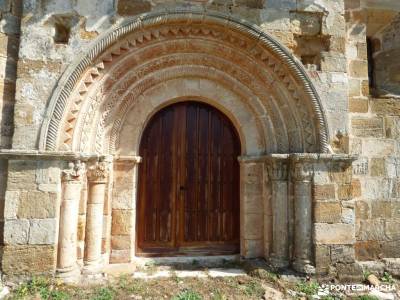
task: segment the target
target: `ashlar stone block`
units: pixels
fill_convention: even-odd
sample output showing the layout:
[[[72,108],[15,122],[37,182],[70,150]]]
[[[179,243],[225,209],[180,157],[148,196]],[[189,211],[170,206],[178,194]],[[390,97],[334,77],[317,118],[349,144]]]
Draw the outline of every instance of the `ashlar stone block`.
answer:
[[[378,138],[384,136],[384,130],[383,119],[381,118],[352,118],[351,123],[351,127],[352,133],[354,136],[361,137],[374,137]]]
[[[9,220],[5,221],[4,228],[4,243],[7,245],[12,245],[27,244],[28,242],[30,225],[29,220],[25,219],[18,219],[14,220]]]
[[[31,276],[36,274],[51,273],[54,271],[55,265],[55,247],[47,245],[36,246],[32,245],[10,245],[4,247],[2,270],[5,274],[12,275],[27,275]]]
[[[130,235],[133,224],[132,223],[132,215],[133,211],[131,210],[113,210],[112,215],[112,235]]]
[[[338,202],[316,202],[315,205],[314,210],[314,214],[315,222],[320,223],[339,223],[341,219],[341,212],[342,212],[340,203]]]
[[[341,244],[353,244],[355,241],[355,232],[354,225],[348,224],[342,224],[338,223],[336,224],[314,223],[315,236],[315,240],[317,244],[326,244],[330,245]]]
[[[350,76],[354,77],[355,78],[367,78],[368,76],[368,65],[366,60],[355,60],[350,63]]]
[[[21,193],[19,201],[17,215],[18,218],[37,219],[54,218],[56,214],[56,204],[57,194],[37,191],[25,191]]]
[[[381,246],[379,242],[375,241],[357,241],[355,244],[355,251],[357,260],[362,261],[369,261],[378,259],[382,252]]]
[[[374,219],[372,220],[360,220],[356,230],[357,241],[380,241],[385,239],[385,225],[384,220],[378,219]]]
[[[58,222],[57,224],[57,219],[35,219],[30,221],[29,241],[28,242],[29,244],[44,245],[50,245],[55,244],[56,233]]]
[[[334,264],[339,262],[346,263],[351,263],[355,261],[355,251],[353,246],[345,245],[334,245],[336,246],[331,246],[331,260]]]

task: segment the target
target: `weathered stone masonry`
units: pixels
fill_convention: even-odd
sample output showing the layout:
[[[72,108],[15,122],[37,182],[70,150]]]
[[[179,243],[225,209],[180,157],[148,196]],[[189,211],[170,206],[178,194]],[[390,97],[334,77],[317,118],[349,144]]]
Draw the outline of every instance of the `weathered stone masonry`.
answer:
[[[67,281],[75,281],[81,276],[98,276],[107,264],[133,262],[136,251],[136,207],[140,140],[144,129],[152,115],[167,105],[189,99],[210,104],[225,114],[236,128],[241,142],[240,173],[240,255],[245,258],[263,257],[277,267],[290,267],[300,272],[336,276],[345,281],[359,279],[372,260],[375,268],[396,273],[396,258],[400,258],[399,133],[398,75],[390,58],[399,48],[397,32],[399,7],[396,3],[374,4],[363,0],[329,1],[296,0],[282,1],[99,1],[88,6],[86,1],[24,1],[20,4],[7,0],[0,3],[3,18],[0,24],[2,36],[3,83],[0,163],[0,199],[3,207],[2,272],[9,277],[37,274],[54,274]],[[373,83],[368,70],[375,72]]]

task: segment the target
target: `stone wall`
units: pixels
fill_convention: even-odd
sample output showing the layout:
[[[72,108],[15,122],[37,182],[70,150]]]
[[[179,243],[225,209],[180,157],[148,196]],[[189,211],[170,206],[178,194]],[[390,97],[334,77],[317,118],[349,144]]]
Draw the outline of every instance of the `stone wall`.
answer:
[[[25,111],[15,115],[15,133],[12,147],[20,149],[29,149],[37,147],[39,133],[47,102],[60,75],[79,53],[83,53],[94,39],[112,26],[116,26],[126,19],[144,12],[181,7],[203,7],[232,14],[258,25],[267,32],[272,34],[292,51],[309,69],[309,73],[317,87],[325,108],[332,138],[339,132],[343,133],[347,131],[347,82],[345,51],[345,30],[344,7],[342,0],[333,2],[327,0],[315,2],[308,0],[297,1],[293,0],[283,1],[272,0],[262,1],[152,1],[141,0],[129,1],[124,0],[114,1],[110,0],[97,2],[88,7],[84,0],[76,1],[62,1],[52,0],[45,3],[38,1],[27,1],[24,5],[24,16],[22,23],[20,58],[18,65],[17,100],[17,111]],[[64,34],[65,41],[57,40],[61,30]],[[42,82],[40,86],[34,82]]]
[[[353,178],[360,191],[354,195],[356,223],[356,238],[355,249],[356,259],[360,261],[374,260],[385,257],[400,257],[399,217],[400,197],[398,190],[398,178],[400,169],[399,160],[399,101],[395,99],[378,99],[371,96],[368,79],[367,35],[372,34],[373,52],[381,48],[377,32],[384,27],[385,17],[379,23],[371,16],[372,12],[361,5],[359,1],[347,1],[346,15],[347,19],[347,56],[349,68],[350,84],[349,89],[350,137],[349,150],[351,154],[359,155],[359,159],[353,163]],[[380,17],[386,16],[386,23],[394,15],[393,11],[379,12]],[[379,61],[375,60],[374,64],[376,68],[386,68],[391,63],[378,66]],[[377,85],[389,72],[385,72],[377,77]]]
[[[20,28],[20,19],[22,11],[22,1],[18,0],[5,0],[0,2],[0,13],[1,17],[0,24],[0,149],[10,148],[12,143],[12,138],[14,127],[14,114],[15,92],[16,73],[18,57]],[[0,239],[3,242],[5,193],[7,184],[8,161],[0,159],[0,232],[2,232]]]
[[[356,256],[358,260],[373,260],[384,257],[400,257],[400,241],[399,231],[400,225],[400,198],[398,177],[400,173],[399,132],[400,128],[399,109],[400,102],[396,99],[382,99],[370,98],[367,102],[365,114],[358,113],[352,115],[352,125],[351,152],[360,156],[354,164],[353,169],[354,177],[358,180],[361,186],[361,194],[355,199],[357,227],[356,232]]]
[[[135,230],[136,208],[136,202],[131,200],[134,199],[137,192],[136,188],[137,184],[135,179],[137,170],[137,163],[131,161],[123,160],[121,161],[117,161],[114,165],[114,181],[112,199],[112,212],[110,262],[113,263],[126,263],[131,261],[135,253]]]
[[[361,272],[355,261],[372,260],[384,257],[400,257],[400,180],[400,101],[392,97],[375,99],[371,97],[369,89],[367,40],[371,11],[367,11],[363,1],[299,0],[174,1],[120,0],[73,1],[59,0],[39,1],[31,0],[23,2],[20,41],[18,27],[21,10],[16,1],[0,1],[3,19],[0,23],[0,74],[1,140],[0,147],[17,149],[36,150],[41,127],[49,100],[63,72],[101,35],[127,20],[139,14],[156,10],[197,7],[229,13],[258,25],[287,47],[288,51],[304,65],[321,98],[330,131],[330,147],[337,153],[348,153],[360,156],[352,166],[332,160],[314,160],[312,237],[316,270],[318,274],[352,274],[359,279]],[[45,160],[39,157],[30,160],[14,159],[0,163],[0,201],[4,207],[4,249],[2,267],[5,274],[53,273],[56,265],[60,202],[62,197],[61,171],[67,167],[61,159]],[[107,186],[102,224],[102,255],[112,263],[129,262],[135,253],[135,163],[121,160],[114,163],[114,174]],[[242,254],[247,257],[269,257],[273,249],[272,223],[274,218],[265,168],[259,163],[242,169],[242,191],[248,192],[249,199],[243,197],[241,221],[242,231]],[[398,67],[397,62],[382,61],[386,54],[398,53],[398,20],[382,32],[380,52],[376,52],[377,75],[389,76],[390,86],[384,86],[391,92],[398,92],[398,74],[390,71],[387,67]],[[77,232],[78,262],[84,265],[88,196],[88,183],[84,180],[80,201]],[[288,224],[289,240],[295,237],[295,223]],[[292,184],[286,179],[290,195],[294,194]],[[130,139],[125,139],[126,147],[131,147]],[[293,198],[289,198],[288,206],[294,206]],[[127,128],[128,135],[132,135],[131,128]]]
[[[400,14],[398,14],[396,18],[377,35],[374,40],[375,46],[373,57],[374,61],[374,74],[376,93],[380,95],[390,94],[395,95],[400,95],[400,77],[399,73],[400,65],[398,58],[400,54]]]
[[[0,11],[2,18],[0,22],[0,120],[1,124],[0,143],[0,148],[10,148],[14,122],[13,117],[15,97],[15,89],[16,73],[18,57],[20,29],[20,19],[22,11],[22,1],[16,1],[6,0],[0,2]]]
[[[33,160],[8,160],[8,171],[7,190],[5,196],[4,221],[4,250],[2,262],[2,269],[5,274],[22,274],[27,275],[39,273],[54,273],[58,225],[58,220],[61,192],[60,162]]]

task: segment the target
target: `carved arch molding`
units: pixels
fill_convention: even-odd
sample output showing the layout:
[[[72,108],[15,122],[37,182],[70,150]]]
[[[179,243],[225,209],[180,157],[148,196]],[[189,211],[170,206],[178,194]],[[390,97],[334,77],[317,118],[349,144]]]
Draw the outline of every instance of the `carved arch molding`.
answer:
[[[180,11],[149,13],[128,21],[111,30],[95,41],[89,50],[83,54],[63,74],[49,102],[40,138],[40,149],[51,151],[73,151],[128,155],[135,154],[142,130],[151,116],[162,107],[181,100],[194,100],[207,102],[223,111],[237,127],[243,146],[243,154],[307,152],[328,152],[328,131],[320,98],[300,62],[272,37],[252,24],[218,12],[184,10]],[[123,144],[131,144],[131,150],[127,149]]]

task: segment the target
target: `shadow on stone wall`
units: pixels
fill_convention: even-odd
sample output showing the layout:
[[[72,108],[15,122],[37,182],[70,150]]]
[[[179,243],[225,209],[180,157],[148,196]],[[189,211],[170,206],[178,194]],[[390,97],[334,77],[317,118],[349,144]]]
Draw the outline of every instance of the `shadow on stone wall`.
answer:
[[[400,14],[398,14],[391,24],[388,25],[379,35],[379,39],[375,39],[375,52],[373,57],[374,67],[375,91],[376,95],[380,96],[389,95],[400,95],[400,76],[399,72],[400,68],[400,61],[398,58],[400,55]]]
[[[22,13],[22,8],[23,4],[22,0],[6,0],[0,2],[0,12],[2,16],[2,23],[0,26],[0,63],[1,67],[0,96],[0,149],[7,149],[12,147],[12,139],[14,128],[14,109],[16,86],[16,77],[19,46],[20,24],[20,20]],[[0,263],[2,266],[2,259],[4,240],[4,217],[5,195],[7,186],[8,160],[0,160],[0,243],[1,247],[0,254]]]

